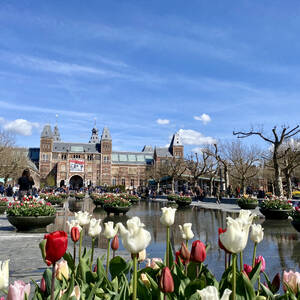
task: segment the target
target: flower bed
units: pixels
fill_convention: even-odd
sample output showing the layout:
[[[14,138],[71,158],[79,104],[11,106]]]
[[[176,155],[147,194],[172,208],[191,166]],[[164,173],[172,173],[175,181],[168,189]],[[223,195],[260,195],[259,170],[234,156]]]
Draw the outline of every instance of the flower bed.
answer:
[[[237,199],[237,203],[240,208],[245,209],[254,209],[256,208],[258,204],[258,200],[255,198],[250,197],[247,195],[243,195],[241,198]]]
[[[49,196],[45,198],[45,200],[53,205],[62,205],[64,203],[65,199],[66,198],[62,198],[61,195],[49,195]]]
[[[264,214],[267,219],[287,219],[293,208],[292,204],[284,198],[282,197],[274,197],[272,198],[267,200],[267,199],[261,202],[259,206],[260,206],[260,210],[262,214]]]
[[[103,206],[104,210],[106,211],[108,215],[111,213],[115,214],[117,215],[121,213],[123,214],[127,213],[132,205],[133,204],[129,201],[123,198],[118,195],[112,194],[106,194],[102,197],[104,197],[104,201]]]
[[[136,203],[141,199],[138,196],[125,193],[121,194],[119,196],[124,199],[130,201],[132,203]]]
[[[0,201],[0,214],[3,214],[7,208],[8,206],[8,199],[6,198],[1,198]]]
[[[83,200],[85,198],[85,194],[81,193],[75,193],[74,196],[76,199],[77,200]]]
[[[170,201],[174,201],[179,205],[177,206],[185,207],[183,206],[188,206],[190,205],[192,201],[191,197],[186,196],[182,196],[173,194],[169,195],[168,194],[167,199]]]
[[[94,194],[90,194],[90,198],[92,199],[94,204],[97,206],[101,206],[103,205],[106,198],[105,199],[104,195],[93,193]]]

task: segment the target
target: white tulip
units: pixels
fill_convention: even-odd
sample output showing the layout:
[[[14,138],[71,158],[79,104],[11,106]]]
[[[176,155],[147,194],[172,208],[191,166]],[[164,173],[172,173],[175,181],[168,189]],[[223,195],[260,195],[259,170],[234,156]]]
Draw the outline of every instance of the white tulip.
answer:
[[[229,300],[229,297],[232,292],[231,290],[227,289],[226,288],[221,299],[219,297],[219,293],[216,287],[214,286],[209,286],[201,290],[197,290],[197,293],[200,295],[201,299],[201,300]]]
[[[145,226],[140,220],[138,217],[133,217],[127,221],[127,230],[121,222],[117,224],[124,248],[128,250],[129,252],[133,254],[137,254],[141,251],[145,249],[150,244],[151,238],[151,233],[146,230],[142,228]]]
[[[238,219],[239,219],[240,222],[245,225],[252,224],[253,220],[256,216],[256,214],[254,214],[249,210],[240,210]]]
[[[7,260],[5,261],[0,261],[0,290],[7,288],[9,285],[9,261],[11,260]]]
[[[71,230],[73,227],[77,227],[81,233],[82,227],[80,225],[78,220],[74,219],[73,220],[72,219],[70,223],[69,221],[66,222],[68,226],[69,232],[71,232]]]
[[[164,226],[169,226],[173,225],[175,220],[175,216],[176,208],[167,207],[163,207],[162,209],[161,207],[162,213],[162,215],[160,219],[161,224],[166,225]]]
[[[89,226],[88,235],[94,238],[94,237],[98,236],[101,232],[102,229],[100,225],[101,220],[100,219],[96,220],[97,219],[93,218],[90,221]]]
[[[182,225],[179,225],[179,228],[181,233],[182,239],[186,240],[190,240],[193,239],[194,235],[193,231],[191,230],[192,224],[193,223],[186,223]]]
[[[259,224],[253,224],[251,227],[251,231],[250,236],[251,240],[255,243],[260,243],[263,239],[264,234],[262,226]]]
[[[108,221],[110,222],[104,223],[104,228],[103,235],[104,235],[106,239],[110,239],[114,238],[118,231],[117,225],[115,229],[114,227],[114,223],[112,221]]]
[[[75,219],[79,222],[80,226],[84,226],[89,224],[91,216],[88,212],[84,212],[80,211],[77,213],[75,213]]]
[[[220,236],[220,240],[226,250],[232,253],[239,253],[244,250],[247,244],[249,232],[249,230],[251,223],[244,223],[244,221],[239,218],[235,219],[230,218],[232,217],[227,217],[227,228],[226,232],[222,233]]]

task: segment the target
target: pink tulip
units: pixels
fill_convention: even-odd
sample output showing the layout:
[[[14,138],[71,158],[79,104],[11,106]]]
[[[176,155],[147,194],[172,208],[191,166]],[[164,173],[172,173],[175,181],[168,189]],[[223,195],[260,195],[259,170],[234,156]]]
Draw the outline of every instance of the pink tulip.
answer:
[[[283,274],[283,284],[284,282],[283,288],[286,292],[287,288],[286,285],[287,285],[292,289],[295,294],[297,293],[298,288],[300,288],[300,273],[298,272],[294,272],[290,270],[289,272],[284,271]]]
[[[28,297],[29,297],[30,291],[30,284],[26,284],[22,281],[18,281],[15,281],[13,285],[11,283],[8,290],[8,293],[7,300],[24,300],[25,294],[26,292],[27,296]]]
[[[46,283],[44,277],[42,277],[40,284],[40,288],[42,292],[45,292],[46,290]]]
[[[3,295],[0,299],[1,300],[5,300],[5,297]]]
[[[265,259],[264,260],[263,256],[258,256],[255,260],[255,265],[259,264],[260,261],[261,263],[261,272],[264,272],[266,266]]]
[[[250,274],[252,270],[252,266],[248,265],[249,264],[244,264],[244,270],[249,277],[249,273]]]

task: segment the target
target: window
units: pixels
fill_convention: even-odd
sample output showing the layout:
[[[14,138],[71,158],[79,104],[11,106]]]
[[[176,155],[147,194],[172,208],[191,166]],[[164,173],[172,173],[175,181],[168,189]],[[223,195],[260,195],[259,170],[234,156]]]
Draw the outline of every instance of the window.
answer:
[[[130,184],[133,188],[134,186],[134,179],[131,179],[131,184]]]
[[[66,160],[67,159],[67,155],[65,154],[61,154],[61,158],[62,160]]]
[[[116,186],[116,178],[113,178],[112,181],[112,185],[115,186]]]
[[[88,155],[87,158],[88,162],[89,161],[93,160],[93,155]]]
[[[105,163],[109,163],[109,156],[105,155],[103,158],[103,162]]]
[[[125,178],[122,178],[121,181],[121,185],[125,186],[126,185]]]
[[[49,161],[49,155],[47,154],[42,154],[42,161]]]
[[[81,158],[82,157],[78,154],[74,154],[73,157],[74,158],[79,159],[77,158]]]

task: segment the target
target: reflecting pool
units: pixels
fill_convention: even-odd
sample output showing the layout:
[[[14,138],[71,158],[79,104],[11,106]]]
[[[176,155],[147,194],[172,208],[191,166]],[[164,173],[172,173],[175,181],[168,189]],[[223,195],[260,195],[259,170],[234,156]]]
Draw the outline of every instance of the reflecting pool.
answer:
[[[160,223],[161,207],[166,206],[167,203],[149,201],[133,205],[129,212],[124,216],[112,216],[108,217],[103,209],[95,207],[90,199],[86,199],[82,202],[78,202],[70,199],[68,203],[69,207],[59,211],[54,225],[47,226],[47,231],[60,230],[67,230],[66,221],[74,218],[74,211],[86,210],[93,214],[94,218],[99,218],[104,222],[110,221],[126,223],[129,218],[137,215],[145,225],[147,230],[150,231],[152,238],[151,244],[147,249],[147,257],[164,257],[166,232],[164,227]],[[226,216],[234,217],[238,216],[238,211],[233,213],[223,212],[219,210],[204,209],[196,206],[184,209],[178,209],[176,213],[175,223],[171,228],[171,240],[173,248],[178,250],[182,241],[178,227],[179,224],[190,222],[193,224],[192,229],[195,235],[194,240],[199,239],[206,244],[210,244],[210,248],[207,254],[207,258],[205,262],[209,268],[216,276],[219,279],[224,270],[224,252],[218,248],[218,227],[226,228]],[[261,223],[264,228],[264,240],[258,246],[257,251],[257,255],[262,255],[266,260],[266,273],[273,277],[275,273],[290,269],[299,271],[300,261],[300,235],[292,226],[289,220],[265,220],[261,218],[255,221]],[[248,245],[244,254],[244,263],[251,264],[253,247],[253,242],[249,239]],[[97,247],[104,249],[106,248],[107,242],[105,238],[101,236],[97,242]],[[85,237],[84,244],[89,247],[91,238]]]

